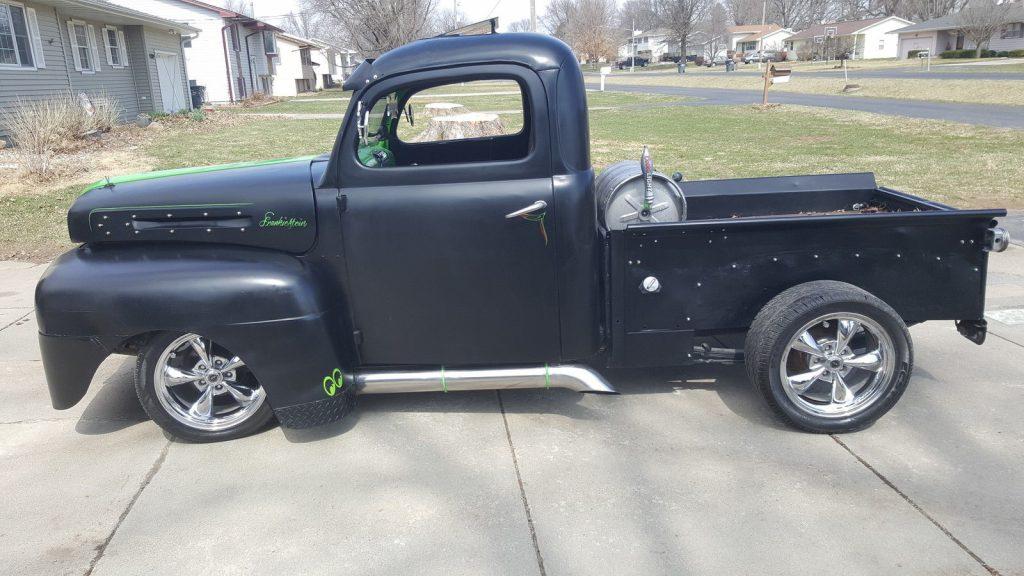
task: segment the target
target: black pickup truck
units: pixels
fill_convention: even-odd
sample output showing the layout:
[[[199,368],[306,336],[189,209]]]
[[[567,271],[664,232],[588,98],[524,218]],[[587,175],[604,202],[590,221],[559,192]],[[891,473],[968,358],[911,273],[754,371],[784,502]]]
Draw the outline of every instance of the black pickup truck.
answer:
[[[951,319],[968,339],[981,344],[987,332],[983,314],[988,252],[1004,250],[1008,236],[994,223],[1004,210],[958,210],[877,185],[871,174],[691,181],[655,172],[646,152],[595,175],[590,158],[585,84],[573,53],[556,39],[530,34],[432,38],[407,45],[359,66],[344,85],[353,95],[333,149],[321,157],[151,173],[100,181],[76,200],[68,215],[69,236],[81,246],[57,258],[38,284],[36,298],[43,360],[53,407],[66,410],[82,399],[99,364],[110,354],[137,355],[136,388],[143,407],[172,435],[199,442],[251,434],[275,418],[286,427],[309,427],[345,417],[358,394],[558,387],[584,392],[615,393],[596,367],[636,367],[745,362],[752,384],[781,418],[800,429],[817,432],[849,431],[867,426],[891,408],[907,387],[914,361],[908,324]],[[519,87],[522,105],[521,124],[499,134],[420,139],[402,136],[416,120],[412,102],[424,90],[500,81]]]

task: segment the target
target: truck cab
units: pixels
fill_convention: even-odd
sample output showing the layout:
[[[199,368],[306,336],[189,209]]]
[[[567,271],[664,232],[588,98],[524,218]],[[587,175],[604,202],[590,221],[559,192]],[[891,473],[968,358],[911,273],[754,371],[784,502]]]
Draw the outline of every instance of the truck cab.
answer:
[[[608,167],[598,179],[591,164],[585,82],[572,51],[557,39],[529,33],[425,39],[364,62],[344,85],[353,95],[331,152],[322,156],[161,172],[107,179],[91,186],[68,211],[69,234],[80,246],[57,259],[39,282],[36,297],[42,355],[54,408],[66,409],[83,399],[98,364],[111,353],[136,356],[136,390],[148,414],[171,434],[193,441],[225,440],[256,432],[273,419],[288,427],[308,427],[344,418],[353,408],[356,394],[562,387],[580,392],[615,393],[601,367],[680,366],[697,363],[745,363],[753,385],[780,418],[813,433],[864,428],[891,408],[910,380],[913,362],[908,323],[954,319],[963,334],[978,344],[985,340],[984,287],[988,254],[1005,248],[1007,235],[994,224],[1004,210],[961,211],[877,185],[871,173],[695,181],[656,172],[649,154]],[[445,94],[476,95],[476,85],[508,107],[437,119],[452,107],[429,105]]]

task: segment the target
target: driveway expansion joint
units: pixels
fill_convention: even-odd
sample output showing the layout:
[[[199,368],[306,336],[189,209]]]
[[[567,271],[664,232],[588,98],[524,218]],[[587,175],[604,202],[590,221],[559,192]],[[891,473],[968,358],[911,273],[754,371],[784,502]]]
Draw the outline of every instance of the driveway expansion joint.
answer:
[[[988,334],[1016,346],[1024,348],[1024,344],[1022,344],[1008,338],[998,334],[989,330]]]
[[[887,486],[914,508],[920,514],[935,526],[948,538],[993,576],[1002,576],[999,571],[987,563],[949,530],[927,512],[911,498],[863,458],[855,452],[835,434],[828,434],[831,438]]]
[[[532,543],[536,556],[540,576],[546,576],[546,572],[541,551],[539,545],[530,507],[523,483],[518,461],[509,426],[505,409],[503,403],[500,390],[496,390],[496,394],[506,435],[507,442],[509,447],[516,478],[528,525]]]
[[[107,548],[117,532],[120,526],[126,518],[145,489],[150,483],[162,466],[165,460],[172,442],[170,439],[162,449],[158,457],[149,470],[138,488],[118,518],[111,531],[101,544],[95,548],[96,554],[93,558],[83,576],[91,576],[98,563],[103,557]]]

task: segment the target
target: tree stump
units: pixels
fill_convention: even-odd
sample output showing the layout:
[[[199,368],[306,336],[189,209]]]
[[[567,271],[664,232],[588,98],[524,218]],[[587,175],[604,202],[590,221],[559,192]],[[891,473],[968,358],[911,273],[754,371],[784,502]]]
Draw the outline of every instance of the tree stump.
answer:
[[[427,128],[419,135],[412,140],[416,142],[426,142],[465,139],[504,135],[506,131],[498,115],[490,113],[466,113],[431,118]]]
[[[435,102],[424,105],[424,116],[428,118],[457,114],[461,114],[469,112],[464,105],[456,103],[439,102]]]

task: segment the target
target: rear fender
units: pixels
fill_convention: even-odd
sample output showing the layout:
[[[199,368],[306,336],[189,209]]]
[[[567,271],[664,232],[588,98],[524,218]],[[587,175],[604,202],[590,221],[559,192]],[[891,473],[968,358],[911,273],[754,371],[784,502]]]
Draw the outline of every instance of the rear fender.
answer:
[[[341,291],[327,276],[294,256],[246,247],[201,247],[146,245],[99,248],[81,247],[58,258],[41,278],[36,290],[36,307],[44,365],[54,408],[70,408],[83,397],[100,362],[135,337],[156,331],[192,332],[209,337],[243,358],[265,389],[269,402],[275,409],[324,399],[323,379],[337,369],[350,370],[356,359],[351,330],[342,328],[348,317]]]

